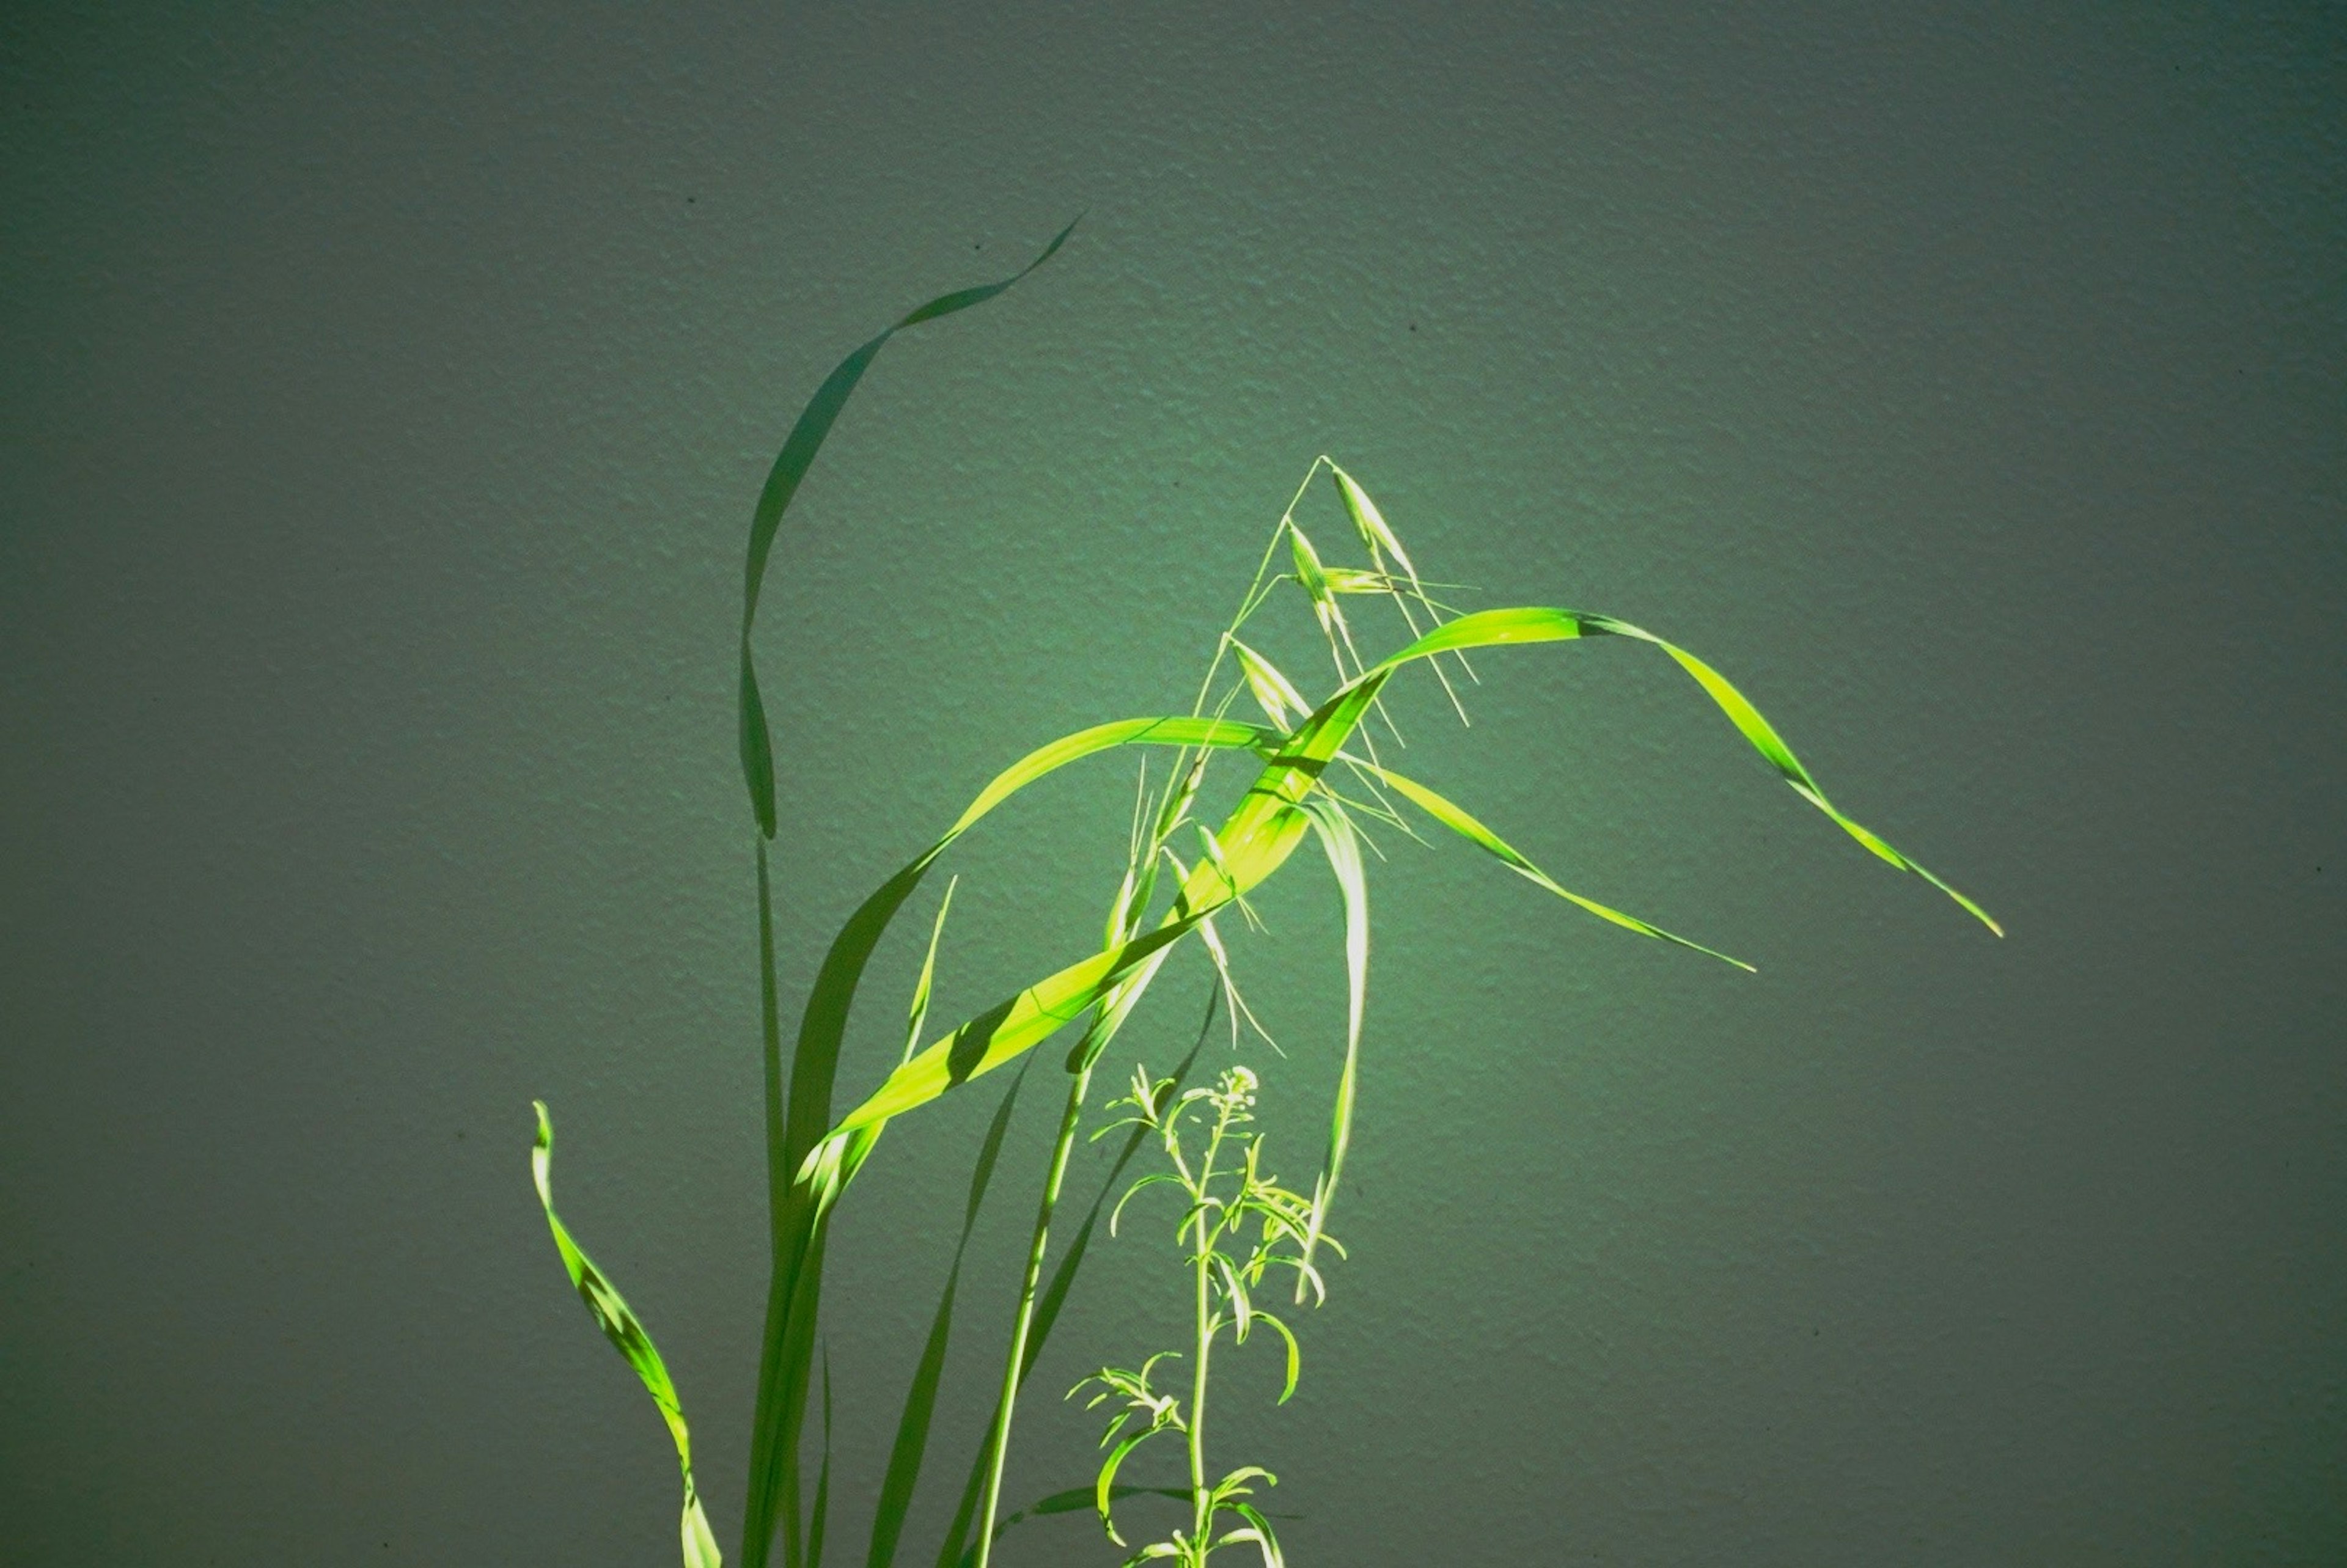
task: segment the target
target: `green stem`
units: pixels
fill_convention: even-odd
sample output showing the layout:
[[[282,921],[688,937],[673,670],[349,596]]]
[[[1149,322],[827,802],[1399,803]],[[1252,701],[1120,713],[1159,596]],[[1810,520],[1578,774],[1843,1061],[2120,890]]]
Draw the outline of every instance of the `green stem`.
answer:
[[[1207,1534],[1210,1525],[1204,1452],[1204,1422],[1212,1335],[1210,1316],[1210,1253],[1202,1247],[1194,1262],[1196,1325],[1193,1394],[1188,1421],[1189,1465],[1194,1506],[1192,1543],[1197,1563],[1205,1563]],[[1200,1221],[1202,1233],[1205,1224],[1203,1214]]]
[[[998,1514],[1010,1433],[1042,1264],[1047,1252],[1050,1224],[1059,1198],[1087,1091],[1092,1068],[1089,1061],[1075,1069],[1039,1209],[1005,1369],[994,1429],[989,1437],[987,1479],[978,1546],[977,1568],[988,1568]]]
[[[1204,1426],[1208,1384],[1208,1368],[1214,1329],[1211,1313],[1211,1266],[1222,1224],[1213,1218],[1211,1185],[1219,1148],[1229,1125],[1232,1105],[1222,1102],[1191,1193],[1195,1204],[1196,1245],[1194,1256],[1195,1327],[1193,1389],[1188,1422],[1188,1453],[1193,1501],[1193,1535],[1191,1543],[1194,1563],[1203,1566],[1206,1561],[1212,1517],[1205,1479]]]

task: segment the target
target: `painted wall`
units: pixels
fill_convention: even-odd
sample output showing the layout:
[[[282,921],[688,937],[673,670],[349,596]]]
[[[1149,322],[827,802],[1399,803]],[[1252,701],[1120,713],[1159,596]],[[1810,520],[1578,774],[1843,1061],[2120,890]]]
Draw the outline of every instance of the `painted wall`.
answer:
[[[674,1475],[659,1423],[567,1289],[526,1181],[529,1098],[555,1106],[566,1213],[648,1317],[682,1383],[730,1554],[763,1283],[751,832],[733,760],[732,635],[749,505],[788,420],[836,358],[917,300],[1005,273],[1081,209],[1068,249],[1009,297],[898,340],[866,383],[791,515],[760,637],[782,755],[781,969],[793,1003],[845,912],[1011,755],[1095,719],[1179,708],[1288,490],[1324,451],[1368,483],[1429,573],[1480,598],[1603,609],[1684,641],[1744,682],[1847,805],[2004,917],[2005,942],[1854,847],[1769,777],[1676,670],[1618,643],[1493,653],[1463,735],[1421,692],[1401,705],[1412,761],[1571,885],[1757,961],[1754,978],[1602,927],[1453,845],[1386,839],[1361,1117],[1331,1304],[1307,1323],[1304,1390],[1275,1413],[1271,1366],[1238,1368],[1229,1454],[1270,1464],[1296,1563],[2334,1563],[2347,1543],[2347,1069],[2340,1056],[2347,209],[2347,28],[2328,6],[232,5],[11,9],[0,36],[0,1503],[9,1563],[672,1563]],[[832,1292],[842,1556],[862,1560],[867,1501],[993,1091],[980,1088],[897,1134],[849,1203]],[[968,845],[938,1008],[958,1017],[1092,940],[1121,856],[1130,773],[1111,764],[1041,788]],[[1268,892],[1241,970],[1288,1057],[1256,1050],[1278,1163],[1307,1173],[1341,1030],[1335,897],[1305,864]],[[1089,1367],[1174,1342],[1179,1286],[1153,1224],[1100,1251],[1033,1389],[1012,1494],[1085,1481],[1093,1426],[1055,1398]],[[974,1433],[1057,1086],[1031,1081],[971,1274],[937,1465],[957,1474]],[[848,1082],[885,1067],[915,948],[887,949]],[[1161,1065],[1185,1045],[1205,980],[1179,970],[1131,1043]],[[1013,1563],[1113,1562],[1081,1517],[1023,1527]]]

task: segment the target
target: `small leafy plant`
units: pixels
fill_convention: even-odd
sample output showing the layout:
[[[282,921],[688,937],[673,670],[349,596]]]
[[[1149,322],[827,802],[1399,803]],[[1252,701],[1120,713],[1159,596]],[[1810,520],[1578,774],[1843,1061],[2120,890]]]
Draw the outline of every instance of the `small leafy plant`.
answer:
[[[1035,1047],[1073,1025],[1063,1107],[1048,1152],[992,1414],[934,1559],[937,1568],[987,1568],[1001,1533],[1023,1520],[1092,1508],[1120,1546],[1111,1505],[1141,1491],[1187,1501],[1190,1522],[1129,1557],[1202,1565],[1219,1548],[1253,1545],[1276,1568],[1281,1551],[1253,1490],[1272,1474],[1246,1464],[1208,1481],[1204,1441],[1212,1348],[1225,1330],[1239,1344],[1266,1324],[1286,1347],[1290,1393],[1299,1364],[1292,1327],[1255,1301],[1266,1276],[1292,1272],[1297,1305],[1324,1294],[1317,1263],[1350,1143],[1364,1031],[1370,931],[1364,850],[1379,826],[1414,835],[1410,813],[1460,835],[1539,886],[1604,922],[1749,969],[1750,966],[1563,886],[1465,808],[1380,757],[1372,728],[1399,738],[1381,700],[1391,681],[1422,663],[1459,708],[1471,651],[1610,639],[1656,649],[1684,671],[1767,764],[1807,803],[1884,862],[1930,881],[1999,936],[1985,910],[1836,807],[1768,720],[1718,671],[1686,650],[1610,615],[1537,606],[1460,612],[1431,593],[1396,532],[1357,479],[1327,457],[1316,459],[1277,520],[1253,579],[1214,647],[1190,712],[1114,720],[1047,743],[993,778],[947,830],[868,897],[839,931],[809,988],[794,1045],[784,1052],[767,842],[776,835],[774,755],[752,646],[761,589],[784,513],[853,389],[894,333],[997,297],[1060,249],[1066,230],[1020,274],[929,301],[846,357],[820,387],[785,440],[753,513],[739,638],[740,746],[755,850],[771,1268],[740,1550],[743,1568],[764,1568],[778,1544],[786,1568],[821,1568],[830,1518],[833,1393],[818,1336],[826,1243],[842,1199],[890,1125],[1014,1061],[1022,1063],[972,1161],[959,1241],[902,1405],[866,1552],[866,1568],[892,1568],[900,1555],[951,1346],[962,1262]],[[1007,799],[1058,769],[1125,747],[1162,748],[1172,760],[1154,784],[1145,763],[1100,944],[933,1038],[927,1021],[952,886],[937,908],[894,1068],[844,1116],[832,1104],[851,1013],[873,954],[941,856]],[[1109,1220],[1138,1192],[1170,1184],[1188,1198],[1176,1227],[1194,1290],[1187,1397],[1155,1387],[1169,1351],[1085,1378],[1096,1407],[1115,1400],[1096,1481],[1006,1514],[1001,1495],[1018,1398],[1066,1304],[1107,1200],[1143,1144],[1153,1139],[1169,1164],[1125,1188]],[[1253,920],[1248,899],[1308,837],[1320,846],[1343,898],[1348,1008],[1324,1153],[1308,1195],[1283,1188],[1262,1170],[1262,1141],[1248,1127],[1258,1081],[1243,1063],[1222,1070],[1209,1087],[1182,1088],[1220,1011],[1235,1048],[1255,1019],[1240,990],[1224,919]],[[1187,1061],[1165,1080],[1135,1068],[1128,1115],[1093,1135],[1124,1130],[1122,1149],[1047,1277],[1054,1226],[1094,1072],[1177,949],[1194,935],[1214,973],[1208,1014]],[[692,1478],[691,1439],[677,1390],[645,1327],[556,1215],[551,1197],[552,1123],[541,1103],[532,1173],[560,1256],[597,1323],[639,1375],[669,1428],[683,1478],[682,1542],[686,1568],[718,1568],[722,1559]],[[1333,666],[1333,684],[1316,702],[1241,633],[1277,599],[1300,592]],[[1187,1440],[1187,1486],[1134,1489],[1115,1479],[1136,1448],[1170,1431]],[[1360,556],[1349,566],[1326,558],[1296,518],[1309,489],[1325,475]],[[1380,660],[1365,660],[1352,617],[1379,600],[1394,609],[1409,640]],[[1218,759],[1251,768],[1245,786],[1216,818],[1208,775]]]
[[[1160,1350],[1135,1369],[1104,1368],[1079,1383],[1069,1397],[1099,1384],[1087,1409],[1118,1399],[1101,1445],[1107,1452],[1095,1481],[1094,1504],[1110,1541],[1127,1546],[1112,1516],[1116,1478],[1124,1462],[1150,1439],[1169,1431],[1186,1438],[1188,1486],[1160,1490],[1191,1501],[1190,1527],[1132,1553],[1125,1567],[1161,1558],[1188,1568],[1202,1568],[1223,1546],[1255,1544],[1268,1568],[1281,1568],[1283,1559],[1275,1531],[1250,1499],[1255,1484],[1276,1485],[1276,1475],[1257,1465],[1240,1466],[1208,1484],[1204,1440],[1212,1349],[1224,1329],[1241,1346],[1256,1327],[1269,1327],[1285,1345],[1286,1372],[1279,1403],[1293,1396],[1301,1367],[1296,1336],[1281,1318],[1255,1306],[1253,1293],[1275,1266],[1295,1271],[1299,1298],[1308,1286],[1313,1306],[1326,1299],[1325,1283],[1310,1258],[1314,1210],[1311,1200],[1282,1187],[1261,1168],[1263,1137],[1238,1130],[1252,1122],[1259,1080],[1250,1068],[1240,1064],[1223,1071],[1214,1086],[1182,1090],[1174,1077],[1153,1081],[1136,1066],[1132,1093],[1109,1107],[1132,1106],[1134,1113],[1093,1136],[1132,1124],[1154,1134],[1171,1168],[1136,1179],[1112,1211],[1112,1235],[1125,1204],[1148,1186],[1172,1184],[1188,1200],[1174,1230],[1194,1284],[1189,1399],[1153,1390],[1150,1378],[1157,1364],[1184,1353]],[[1202,1148],[1185,1152],[1183,1123],[1203,1113],[1208,1124]],[[1225,1512],[1239,1522],[1218,1537],[1214,1532]],[[1321,1234],[1317,1239],[1342,1255],[1335,1237]],[[1251,1220],[1256,1228],[1251,1242],[1243,1234]]]

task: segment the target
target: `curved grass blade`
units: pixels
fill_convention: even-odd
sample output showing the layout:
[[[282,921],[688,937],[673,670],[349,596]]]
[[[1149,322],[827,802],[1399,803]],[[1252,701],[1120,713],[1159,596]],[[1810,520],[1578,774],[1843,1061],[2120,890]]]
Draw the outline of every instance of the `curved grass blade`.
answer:
[[[1365,1010],[1369,941],[1369,922],[1366,879],[1357,832],[1344,809],[1325,794],[1315,794],[1299,803],[1319,840],[1340,888],[1345,909],[1348,981],[1348,1020],[1346,1053],[1333,1105],[1329,1143],[1322,1172],[1317,1178],[1305,1239],[1295,1298],[1300,1304],[1327,1214],[1336,1192],[1348,1145],[1357,1092],[1358,1053]]]
[[[866,965],[902,906],[950,844],[1003,802],[1060,767],[1116,747],[1139,743],[1258,750],[1279,741],[1272,730],[1234,721],[1151,717],[1097,725],[1036,749],[990,781],[945,834],[867,897],[833,941],[808,997],[791,1063],[785,1103],[777,1040],[768,1075],[767,1143],[772,1266],[753,1426],[743,1556],[745,1568],[763,1568],[780,1513],[795,1515],[796,1451],[805,1406],[821,1275],[818,1231],[839,1190],[801,1190],[791,1179],[830,1122],[832,1091],[849,1017]],[[851,1160],[842,1149],[843,1185],[869,1149],[868,1141]],[[771,915],[761,927],[770,945]]]
[[[1379,780],[1423,809],[1438,822],[1482,848],[1521,876],[1593,915],[1622,927],[1710,956],[1751,973],[1753,965],[1676,935],[1641,919],[1584,897],[1560,886],[1466,810],[1429,787],[1380,766],[1348,755],[1345,760],[1375,774]]]
[[[769,557],[781,519],[842,409],[867,368],[890,338],[899,331],[987,301],[1009,289],[1052,256],[1071,234],[1081,216],[1060,232],[1025,269],[1002,281],[942,295],[911,312],[846,357],[825,379],[798,417],[773,465],[754,509],[746,558],[740,645],[739,707],[741,755],[745,783],[760,833],[770,839],[776,832],[771,743],[752,652],[752,635]]]
[[[1391,671],[1381,666],[1343,688],[1290,735],[1273,736],[1265,769],[1214,836],[1223,851],[1219,862],[1194,866],[1162,924],[1153,931],[1071,964],[971,1019],[904,1063],[869,1097],[831,1129],[800,1165],[795,1179],[815,1192],[835,1178],[846,1139],[934,1101],[952,1089],[1009,1061],[1065,1026],[1219,909],[1250,891],[1282,866],[1307,827],[1302,805],[1344,739],[1357,725]],[[1227,721],[1201,721],[1195,723],[1232,728]]]
[[[958,881],[956,877],[950,879],[933,924],[932,931],[908,1012],[907,1037],[902,1055],[907,1060],[917,1047],[920,1035],[927,1020],[931,995],[937,953]]]
[[[1602,634],[1626,637],[1655,645],[1687,671],[1748,742],[1801,796],[1881,860],[1916,875],[1943,892],[2000,938],[2004,929],[1980,905],[1837,808],[1771,724],[1725,677],[1694,654],[1650,632],[1608,616],[1553,608],[1515,608],[1481,611],[1447,622],[1365,672],[1358,684],[1378,682],[1408,661],[1460,648],[1572,640]]]
[[[1025,1074],[1023,1068],[1005,1094],[988,1130],[971,1176],[963,1225],[948,1275],[902,1412],[881,1488],[867,1560],[867,1568],[890,1568],[919,1477],[948,1350],[960,1270],[975,1222],[996,1165]]]
[[[697,1493],[692,1470],[690,1435],[678,1395],[660,1353],[639,1319],[603,1273],[578,1245],[554,1208],[550,1189],[550,1166],[554,1135],[546,1103],[533,1101],[538,1124],[532,1153],[532,1178],[551,1232],[569,1277],[599,1327],[637,1374],[666,1422],[676,1450],[682,1477],[682,1549],[684,1568],[721,1568],[722,1558]]]
[[[1225,1542],[1235,1542],[1251,1540],[1258,1544],[1266,1568],[1285,1568],[1284,1560],[1275,1535],[1266,1516],[1252,1505],[1240,1501],[1226,1505],[1247,1522],[1248,1529],[1231,1532],[1222,1539]]]

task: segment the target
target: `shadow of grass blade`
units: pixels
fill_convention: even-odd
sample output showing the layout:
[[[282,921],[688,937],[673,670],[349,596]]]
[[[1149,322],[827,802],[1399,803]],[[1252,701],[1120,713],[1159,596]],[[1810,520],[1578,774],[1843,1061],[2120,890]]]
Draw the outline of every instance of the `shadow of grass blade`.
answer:
[[[947,1279],[902,1411],[880,1491],[867,1560],[867,1568],[890,1568],[919,1479],[948,1350],[960,1271],[975,1222],[999,1157],[1026,1071],[1024,1068],[1005,1093],[986,1134],[971,1175],[964,1220]]]
[[[634,1370],[660,1411],[671,1433],[682,1476],[682,1548],[684,1568],[721,1568],[722,1557],[698,1497],[692,1469],[690,1434],[674,1385],[654,1344],[639,1319],[604,1274],[578,1245],[554,1208],[550,1189],[550,1169],[554,1133],[545,1102],[533,1101],[538,1125],[532,1151],[533,1181],[552,1235],[571,1281],[600,1327]]]
[[[1657,646],[1693,678],[1746,739],[1796,792],[1877,856],[1931,883],[2001,938],[2004,929],[1980,905],[1834,806],[1770,723],[1724,676],[1692,653],[1652,633],[1612,617],[1562,609],[1524,607],[1480,611],[1448,622],[1366,671],[1358,685],[1388,675],[1411,661],[1464,648],[1574,640],[1593,636],[1621,636]]]
[[[811,989],[795,1042],[782,1114],[776,1118],[770,1102],[767,1140],[772,1265],[753,1433],[743,1555],[744,1568],[763,1568],[780,1516],[795,1513],[796,1465],[821,1280],[820,1232],[830,1206],[871,1146],[867,1138],[854,1159],[836,1159],[833,1187],[818,1193],[792,1180],[827,1130],[837,1066],[852,1007],[867,962],[903,905],[950,844],[1002,803],[1060,767],[1120,746],[1147,744],[1260,750],[1277,743],[1276,733],[1257,725],[1212,719],[1150,717],[1114,722],[1076,733],[1031,752],[991,780],[943,835],[868,897],[834,939]]]
[[[1563,888],[1465,809],[1429,787],[1374,764],[1349,755],[1345,760],[1376,775],[1379,780],[1417,804],[1438,822],[1474,844],[1530,881],[1592,914],[1621,927],[1708,955],[1750,973],[1754,966]]]
[[[945,294],[919,306],[849,354],[830,374],[799,415],[777,456],[755,505],[746,556],[740,643],[740,735],[744,779],[759,831],[769,839],[776,833],[771,741],[754,671],[752,635],[768,560],[782,518],[842,409],[873,360],[896,332],[987,301],[1006,291],[1057,252],[1081,220],[1080,214],[1025,268],[1000,282]]]

